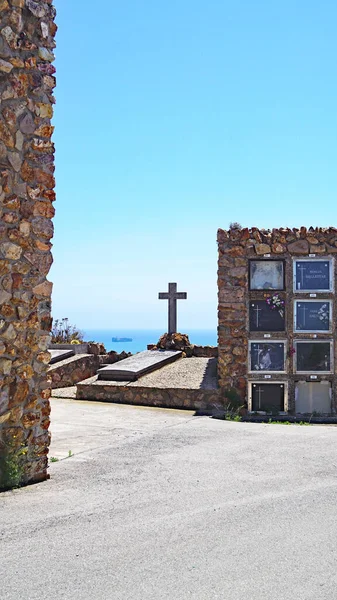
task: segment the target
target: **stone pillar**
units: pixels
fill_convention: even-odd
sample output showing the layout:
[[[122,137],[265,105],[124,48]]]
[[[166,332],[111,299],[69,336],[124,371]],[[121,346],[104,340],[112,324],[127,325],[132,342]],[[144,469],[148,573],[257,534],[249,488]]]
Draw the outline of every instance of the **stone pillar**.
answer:
[[[8,480],[12,469],[17,483],[25,484],[47,479],[47,457],[49,444],[50,384],[47,377],[49,332],[51,328],[51,297],[52,285],[46,278],[52,263],[51,240],[53,233],[52,218],[54,214],[54,147],[51,141],[53,129],[50,123],[53,113],[55,77],[53,65],[56,27],[54,23],[55,11],[51,0],[0,0],[0,207],[1,215],[0,238],[0,483]]]
[[[219,228],[217,237],[219,250],[218,267],[218,343],[219,351],[218,366],[219,384],[221,388],[226,389],[233,387],[237,389],[244,398],[246,392],[247,353],[248,349],[246,313],[246,298],[248,290],[248,281],[247,260],[245,250],[241,243],[241,232],[237,230],[225,231]]]

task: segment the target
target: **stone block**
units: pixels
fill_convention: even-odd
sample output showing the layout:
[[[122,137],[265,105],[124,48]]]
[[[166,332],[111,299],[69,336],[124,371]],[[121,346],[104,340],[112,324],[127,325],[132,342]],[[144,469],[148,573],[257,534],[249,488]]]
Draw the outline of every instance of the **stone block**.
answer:
[[[295,241],[288,244],[288,251],[292,254],[299,255],[303,255],[308,254],[309,250],[309,245],[307,240],[297,240],[299,241]]]
[[[256,244],[255,247],[256,254],[261,255],[267,254],[271,252],[271,248],[268,244],[260,243],[258,244]]]

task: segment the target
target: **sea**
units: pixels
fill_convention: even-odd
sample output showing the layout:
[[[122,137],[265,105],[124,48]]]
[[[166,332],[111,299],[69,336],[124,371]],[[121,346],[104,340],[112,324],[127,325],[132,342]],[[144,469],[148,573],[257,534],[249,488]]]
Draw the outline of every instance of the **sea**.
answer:
[[[117,352],[125,351],[133,354],[147,349],[147,344],[155,344],[163,333],[163,330],[110,330],[88,329],[80,328],[84,335],[85,341],[93,341],[103,343],[107,351],[113,350]],[[217,346],[217,334],[216,330],[199,330],[189,330],[187,333],[191,344],[207,346],[205,345]],[[132,342],[112,342],[112,337],[123,337],[132,338]]]

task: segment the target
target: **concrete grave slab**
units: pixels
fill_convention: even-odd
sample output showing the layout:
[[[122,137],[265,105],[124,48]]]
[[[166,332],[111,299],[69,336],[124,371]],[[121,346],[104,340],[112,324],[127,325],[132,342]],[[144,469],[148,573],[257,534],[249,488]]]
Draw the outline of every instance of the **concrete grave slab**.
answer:
[[[97,372],[99,380],[116,381],[134,381],[146,374],[156,370],[170,363],[174,362],[182,356],[182,351],[160,350],[149,351],[147,350],[116,363],[107,366],[98,370]]]
[[[54,364],[72,356],[75,354],[74,350],[57,350],[53,349],[53,350],[49,349],[49,351],[51,355],[51,359],[49,364]]]

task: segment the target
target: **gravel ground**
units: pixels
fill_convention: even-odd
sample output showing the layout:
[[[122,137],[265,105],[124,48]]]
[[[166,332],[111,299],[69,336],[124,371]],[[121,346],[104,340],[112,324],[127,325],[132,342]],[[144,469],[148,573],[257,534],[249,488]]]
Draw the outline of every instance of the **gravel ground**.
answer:
[[[138,387],[173,388],[204,389],[217,389],[217,359],[213,358],[198,358],[194,357],[179,360],[141,378],[138,381],[129,383],[130,387]]]
[[[76,397],[76,386],[72,386],[70,387],[60,388],[52,390],[52,397],[57,398],[62,398],[75,399]]]
[[[217,358],[200,358],[194,357],[178,360],[174,363],[167,365],[158,370],[144,376],[133,382],[125,381],[107,381],[97,380],[97,376],[88,379],[81,383],[107,387],[110,385],[116,387],[120,386],[137,387],[145,387],[177,389],[195,389],[214,390],[218,389],[217,380]]]

